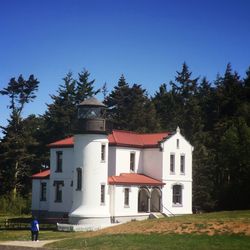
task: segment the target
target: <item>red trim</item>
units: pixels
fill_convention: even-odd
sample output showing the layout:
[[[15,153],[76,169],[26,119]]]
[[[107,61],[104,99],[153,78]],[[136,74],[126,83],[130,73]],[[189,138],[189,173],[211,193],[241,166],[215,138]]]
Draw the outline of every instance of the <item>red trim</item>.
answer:
[[[74,146],[74,137],[72,137],[74,136],[70,137],[57,141],[54,142],[47,145],[48,147],[53,148],[61,148],[59,147],[63,148],[72,147]]]
[[[49,179],[50,175],[50,169],[43,171],[36,174],[32,175],[32,179]]]
[[[118,176],[112,176],[108,177],[108,181],[110,185],[138,185],[157,186],[162,186],[166,184],[162,182],[161,181],[150,177],[142,174],[130,173],[123,173]]]

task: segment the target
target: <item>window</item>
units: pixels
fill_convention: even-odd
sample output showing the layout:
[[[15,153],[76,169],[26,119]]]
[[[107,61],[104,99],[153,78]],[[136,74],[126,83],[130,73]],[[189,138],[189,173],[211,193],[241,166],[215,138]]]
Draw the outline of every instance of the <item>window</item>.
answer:
[[[183,175],[185,172],[185,155],[181,155],[180,158],[180,171]]]
[[[46,189],[47,189],[45,181],[44,183],[43,181],[40,185],[40,201],[46,201]]]
[[[101,184],[101,204],[105,204],[105,184]]]
[[[182,205],[182,186],[180,185],[174,185],[173,188],[173,204],[176,205]]]
[[[55,202],[62,202],[62,187],[64,186],[64,182],[62,181],[54,181],[55,191]]]
[[[57,151],[56,154],[56,162],[57,160],[56,165],[56,172],[62,172],[62,160],[63,152],[61,151]]]
[[[176,155],[172,154],[170,156],[170,172],[173,173],[175,172],[175,156]]]
[[[81,190],[82,188],[82,169],[81,168],[77,168],[77,183],[76,190]]]
[[[130,170],[134,172],[135,168],[135,152],[131,152],[130,155]]]
[[[106,146],[107,145],[103,144],[101,146],[101,160],[103,163],[106,159]]]
[[[124,191],[124,206],[127,207],[129,206],[129,188],[125,188]]]
[[[179,139],[176,140],[176,146],[178,150],[179,148]]]

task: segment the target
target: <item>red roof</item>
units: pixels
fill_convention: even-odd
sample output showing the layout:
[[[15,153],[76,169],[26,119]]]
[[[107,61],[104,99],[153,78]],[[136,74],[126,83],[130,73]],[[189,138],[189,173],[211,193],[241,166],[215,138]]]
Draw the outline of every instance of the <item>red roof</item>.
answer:
[[[33,175],[32,176],[33,179],[45,179],[49,178],[50,174],[50,170],[49,169],[44,171],[43,171]]]
[[[158,142],[169,136],[171,134],[168,132],[157,133],[145,134],[141,134],[129,131],[113,130],[111,134],[108,135],[109,144],[112,146],[117,146],[138,147],[156,147],[158,146]],[[70,137],[65,139],[54,142],[48,145],[48,146],[53,148],[60,147],[73,147],[74,143],[74,141],[73,137]]]
[[[158,142],[162,140],[167,137],[170,133],[166,132],[158,133],[145,134],[141,134],[129,131],[124,131],[114,130],[108,137],[110,145],[124,146],[143,147],[156,147],[158,146]]]
[[[165,185],[165,183],[142,174],[130,173],[123,173],[118,176],[112,176],[108,177],[108,180],[109,184],[114,185],[141,185],[156,186],[160,186]]]
[[[72,136],[73,137],[69,137],[55,142],[48,144],[48,147],[54,148],[55,147],[73,147],[74,143],[74,137]]]

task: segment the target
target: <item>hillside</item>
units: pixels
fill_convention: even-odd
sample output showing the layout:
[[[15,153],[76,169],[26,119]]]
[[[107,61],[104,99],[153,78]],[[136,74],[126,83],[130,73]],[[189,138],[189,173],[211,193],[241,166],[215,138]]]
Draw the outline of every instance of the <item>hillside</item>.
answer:
[[[239,234],[243,235],[250,236],[250,210],[244,211],[232,211],[211,213],[190,215],[167,218],[147,220],[143,221],[135,221],[123,224],[108,228],[95,232],[89,232],[86,236],[93,236],[105,234],[132,234],[136,233],[143,234],[159,233],[164,234],[169,234],[173,233],[182,234],[205,234],[209,235],[226,234]]]

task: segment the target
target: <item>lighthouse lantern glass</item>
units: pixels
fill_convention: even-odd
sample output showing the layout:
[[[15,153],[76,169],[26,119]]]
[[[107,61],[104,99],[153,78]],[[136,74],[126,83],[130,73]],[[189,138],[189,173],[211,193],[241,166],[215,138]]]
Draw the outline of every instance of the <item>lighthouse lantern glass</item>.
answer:
[[[85,106],[82,106],[78,107],[78,119],[90,119],[103,118],[104,113],[105,109],[102,107],[93,107]]]

